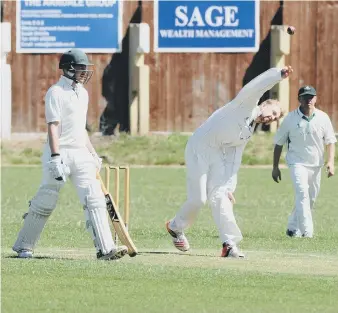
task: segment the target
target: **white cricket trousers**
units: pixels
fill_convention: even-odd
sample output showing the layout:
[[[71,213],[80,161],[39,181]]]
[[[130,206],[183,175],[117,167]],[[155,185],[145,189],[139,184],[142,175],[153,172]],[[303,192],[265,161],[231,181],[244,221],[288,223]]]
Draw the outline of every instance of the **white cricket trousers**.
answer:
[[[314,209],[314,205],[320,189],[321,173],[321,167],[309,167],[301,165],[293,165],[289,167],[295,193],[295,202],[293,210],[288,219],[288,230],[299,232],[302,235],[312,237],[314,229],[313,225],[312,210]]]
[[[204,149],[200,148],[197,149],[189,140],[185,152],[185,156],[187,176],[187,199],[170,223],[169,227],[174,231],[182,232],[192,224],[200,210],[207,200],[212,210],[213,217],[219,231],[219,235],[222,243],[236,244],[242,240],[242,234],[236,222],[233,210],[233,205],[228,196],[228,192],[234,192],[237,184],[237,173],[241,161],[242,147],[232,147],[225,150],[216,149],[208,147]]]

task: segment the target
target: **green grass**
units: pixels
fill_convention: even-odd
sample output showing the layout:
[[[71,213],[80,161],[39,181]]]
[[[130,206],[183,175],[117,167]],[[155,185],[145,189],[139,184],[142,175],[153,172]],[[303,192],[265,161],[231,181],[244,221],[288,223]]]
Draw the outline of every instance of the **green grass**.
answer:
[[[186,143],[188,139],[188,135],[175,134],[165,135],[131,136],[122,133],[117,137],[92,137],[92,141],[100,156],[105,156],[104,162],[119,164],[140,165],[184,165],[184,151]],[[40,164],[40,160],[42,152],[43,141],[39,140],[28,140],[26,141],[3,141],[1,144],[1,150],[2,164],[11,164],[15,165],[24,164]],[[247,165],[271,165],[273,158],[273,134],[269,133],[257,133],[252,138],[247,145],[243,153],[242,164]],[[284,149],[281,160],[281,164],[285,163],[284,158],[286,149]],[[338,152],[336,155],[336,162],[338,162]]]
[[[107,157],[109,163],[124,164],[163,165],[184,165],[184,151],[186,143],[189,137],[187,135],[173,134],[167,136],[163,135],[140,136],[132,137],[122,133],[119,137],[93,137],[92,140],[99,154]],[[40,159],[43,143],[42,141],[31,141],[11,142],[5,141],[1,143],[2,153],[2,164],[40,164]],[[273,135],[266,133],[264,134],[256,134],[248,144],[243,155],[243,164],[251,165],[260,164],[272,164],[273,146]]]
[[[229,260],[219,258],[220,242],[208,207],[203,208],[196,222],[187,232],[192,249],[188,254],[181,253],[174,249],[164,229],[164,222],[173,216],[185,198],[184,168],[131,168],[131,234],[140,252],[136,258],[126,257],[117,262],[105,262],[96,260],[89,234],[85,231],[83,213],[73,187],[67,184],[61,194],[58,206],[49,221],[36,248],[36,259],[20,260],[12,257],[11,247],[22,222],[21,218],[40,181],[41,170],[37,168],[3,167],[2,172],[2,308],[4,312],[162,312],[337,312],[338,302],[338,213],[335,194],[338,183],[338,177],[322,179],[322,188],[315,213],[315,223],[316,237],[312,239],[290,239],[284,235],[287,217],[293,202],[292,186],[287,170],[282,170],[283,180],[279,185],[272,181],[270,170],[254,169],[240,169],[235,211],[244,236],[241,246],[248,257],[244,260]]]

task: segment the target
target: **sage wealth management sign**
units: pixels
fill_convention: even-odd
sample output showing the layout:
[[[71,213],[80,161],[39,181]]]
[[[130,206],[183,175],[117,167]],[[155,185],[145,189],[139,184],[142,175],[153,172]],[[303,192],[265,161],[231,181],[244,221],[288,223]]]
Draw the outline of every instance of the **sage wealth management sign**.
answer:
[[[154,50],[157,52],[257,52],[259,48],[259,0],[237,1],[226,0],[220,1],[197,1],[155,0],[154,5]]]
[[[16,13],[16,51],[19,53],[60,53],[72,48],[79,48],[86,52],[93,53],[112,53],[121,51],[122,33],[122,0],[17,0]]]

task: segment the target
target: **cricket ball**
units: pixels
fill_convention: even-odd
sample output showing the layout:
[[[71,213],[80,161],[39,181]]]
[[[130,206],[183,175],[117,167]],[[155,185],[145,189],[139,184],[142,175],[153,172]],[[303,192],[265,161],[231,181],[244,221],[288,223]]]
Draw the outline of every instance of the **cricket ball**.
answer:
[[[291,26],[290,26],[287,28],[287,32],[289,35],[293,35],[295,32],[295,27]]]

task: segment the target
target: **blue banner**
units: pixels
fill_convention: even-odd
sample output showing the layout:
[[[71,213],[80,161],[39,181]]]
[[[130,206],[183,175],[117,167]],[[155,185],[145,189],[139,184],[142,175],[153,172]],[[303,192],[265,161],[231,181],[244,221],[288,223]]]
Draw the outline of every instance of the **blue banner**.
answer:
[[[154,48],[156,52],[257,52],[259,48],[259,0],[237,1],[226,0],[220,1],[197,1],[155,0],[154,7]]]
[[[79,48],[86,52],[93,53],[106,53],[121,52],[122,32],[122,0],[17,0],[16,52],[21,53],[59,53],[71,48]]]

